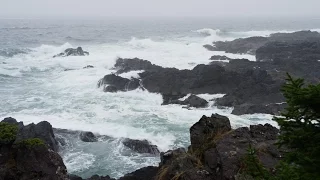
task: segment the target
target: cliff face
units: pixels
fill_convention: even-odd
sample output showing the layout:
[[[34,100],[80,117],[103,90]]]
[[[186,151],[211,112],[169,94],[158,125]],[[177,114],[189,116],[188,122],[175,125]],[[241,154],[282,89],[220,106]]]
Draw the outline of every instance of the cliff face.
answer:
[[[56,151],[58,146],[57,146],[51,126],[48,122],[42,122],[38,124],[32,124],[25,126],[21,123],[18,123],[14,118],[5,118],[0,124],[0,140],[0,179],[21,180],[39,179],[42,180],[63,180],[68,179],[67,171],[62,159]]]

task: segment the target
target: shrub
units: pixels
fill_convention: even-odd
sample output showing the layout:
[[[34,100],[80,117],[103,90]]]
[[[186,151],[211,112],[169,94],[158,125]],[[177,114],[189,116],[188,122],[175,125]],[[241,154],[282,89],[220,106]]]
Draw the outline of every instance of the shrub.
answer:
[[[0,122],[0,143],[7,144],[9,144],[15,141],[17,134],[18,130],[18,126],[14,124],[4,123],[6,122]]]
[[[38,138],[29,138],[31,139],[26,139],[19,142],[18,145],[24,146],[30,148],[37,146],[45,146],[44,142],[42,142],[44,141]]]

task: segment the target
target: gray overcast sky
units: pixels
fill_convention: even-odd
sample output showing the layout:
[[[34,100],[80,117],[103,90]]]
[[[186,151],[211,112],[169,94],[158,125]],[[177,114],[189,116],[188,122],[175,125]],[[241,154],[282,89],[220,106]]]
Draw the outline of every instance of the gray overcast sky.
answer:
[[[5,18],[21,18],[28,17],[32,18],[51,17],[90,17],[119,16],[203,16],[285,16],[307,16],[320,17],[320,13],[319,9],[320,5],[320,0],[0,0],[0,17]]]

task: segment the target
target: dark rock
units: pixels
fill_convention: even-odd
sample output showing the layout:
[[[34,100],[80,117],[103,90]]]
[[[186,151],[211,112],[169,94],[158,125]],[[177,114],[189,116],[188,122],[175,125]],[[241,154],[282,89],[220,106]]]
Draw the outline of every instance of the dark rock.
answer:
[[[84,180],[82,178],[76,175],[70,174],[69,175],[69,180]]]
[[[206,47],[205,48],[211,51],[224,51],[230,53],[236,53],[241,54],[246,53],[251,54],[255,54],[256,50],[267,43],[270,42],[276,41],[281,42],[302,41],[318,40],[320,39],[320,35],[318,32],[306,31],[297,31],[299,32],[289,33],[279,33],[271,34],[270,37],[256,37],[242,38],[231,41],[224,41],[226,42],[220,41],[214,42],[214,46],[210,45],[206,45]]]
[[[88,180],[116,180],[112,178],[109,177],[111,176],[105,176],[93,175],[93,176],[87,179]]]
[[[215,51],[216,48],[214,46],[207,44],[205,45],[203,45],[203,47],[210,51]]]
[[[80,135],[80,139],[85,142],[96,142],[98,141],[96,136],[91,132],[81,132]]]
[[[104,76],[105,77],[98,81],[98,87],[109,85],[113,86],[112,89],[108,88],[103,90],[108,92],[110,92],[108,91],[114,92],[114,90],[123,91],[127,91],[136,89],[140,86],[140,82],[139,80],[134,78],[129,80],[130,79],[123,78],[114,74],[111,74]]]
[[[258,49],[257,49],[256,53],[256,57],[257,61],[261,61],[286,60],[303,60],[316,61],[320,59],[320,39],[317,41],[304,41],[282,42],[271,42],[266,44]]]
[[[119,74],[131,71],[139,70],[156,71],[162,68],[163,67],[155,65],[150,62],[146,60],[138,59],[140,58],[126,59],[118,58],[115,65],[115,69],[117,69],[117,74]]]
[[[19,143],[20,141],[32,138],[38,138],[42,140],[47,144],[49,148],[55,151],[59,150],[58,149],[58,143],[55,139],[55,135],[54,135],[52,127],[50,123],[46,121],[43,121],[37,124],[30,124],[19,129],[15,142],[15,143]]]
[[[218,51],[224,51],[228,53],[243,54],[255,54],[255,50],[262,46],[263,45],[268,41],[268,38],[264,37],[251,37],[247,38],[242,38],[231,41],[222,42],[224,41],[222,41],[214,42],[215,47],[211,50]]]
[[[211,56],[210,60],[233,60],[233,59],[226,56],[216,55],[212,55],[214,56]]]
[[[49,148],[52,133],[52,129],[50,124],[46,122],[41,122],[36,125],[32,124],[25,126],[21,123],[22,127],[20,127],[19,131],[16,138],[15,142],[10,144],[0,144],[0,179],[25,180],[30,179],[49,180],[67,180],[68,178],[67,171],[62,159],[59,154]],[[21,140],[27,140],[30,138],[39,138],[44,140],[45,144],[26,144],[25,142],[21,142]],[[7,118],[6,121],[15,122],[11,119]]]
[[[11,117],[6,117],[8,118],[4,118],[1,122],[3,122],[11,124],[18,124],[17,120]]]
[[[193,95],[189,96],[185,101],[184,99],[183,103],[188,105],[189,106],[198,108],[202,107],[206,107],[208,104],[209,103],[205,100],[195,95]]]
[[[204,137],[209,135],[213,136],[219,133],[223,133],[231,130],[231,127],[229,119],[227,117],[216,114],[212,114],[212,116],[210,117],[203,116],[201,119],[190,128],[190,133],[191,145],[193,150],[196,149],[200,148],[205,142],[205,141]]]
[[[177,148],[179,149],[171,150],[170,150],[166,152],[162,152],[160,153],[160,157],[161,161],[159,165],[161,166],[163,165],[167,165],[171,164],[171,162],[179,156],[181,156],[181,155],[186,153],[186,150],[183,148]]]
[[[190,95],[188,98],[183,101],[177,100],[166,100],[166,104],[164,103],[161,105],[174,104],[187,105],[188,107],[192,107],[201,108],[206,107],[208,104],[209,103],[205,100],[195,95]]]
[[[285,105],[286,104],[271,104],[267,105],[259,104],[252,104],[244,103],[246,104],[237,105],[235,106],[233,112],[232,110],[232,114],[239,115],[248,114],[252,114],[259,113],[268,114],[279,115],[282,110],[283,112]]]
[[[146,140],[135,140],[127,138],[125,139],[124,139],[122,143],[127,147],[136,152],[141,153],[146,153],[156,155],[160,153],[156,145],[154,145],[150,144],[150,142]]]
[[[85,69],[94,68],[94,66],[90,65],[88,65],[82,68]]]
[[[110,92],[114,93],[118,91],[118,88],[112,85],[109,85],[104,88],[104,92]]]
[[[156,176],[158,172],[159,168],[157,167],[152,166],[148,166],[137,170],[126,175],[118,179],[119,180],[151,180],[155,179]]]
[[[83,56],[88,55],[90,54],[86,51],[82,51],[84,50],[80,47],[79,47],[75,49],[71,48],[66,49],[65,51],[61,53],[54,56],[53,57],[53,58],[58,57],[74,56]]]

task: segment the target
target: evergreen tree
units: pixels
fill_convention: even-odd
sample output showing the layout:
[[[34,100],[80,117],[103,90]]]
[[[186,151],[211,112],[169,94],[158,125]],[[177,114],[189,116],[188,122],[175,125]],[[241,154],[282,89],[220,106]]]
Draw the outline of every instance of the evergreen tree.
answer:
[[[281,132],[278,143],[281,146],[287,147],[292,150],[285,155],[285,163],[293,168],[299,176],[299,179],[314,180],[320,179],[320,84],[314,85],[305,85],[304,80],[302,79],[294,79],[288,73],[287,83],[283,86],[282,91],[287,101],[288,106],[282,116],[275,118],[279,125]]]

